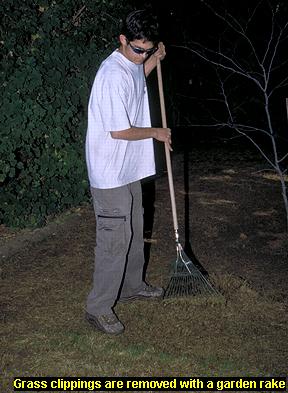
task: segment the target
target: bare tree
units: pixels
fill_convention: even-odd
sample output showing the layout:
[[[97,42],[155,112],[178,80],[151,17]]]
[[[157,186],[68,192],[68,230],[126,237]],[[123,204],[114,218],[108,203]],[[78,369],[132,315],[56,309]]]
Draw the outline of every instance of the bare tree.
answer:
[[[195,124],[190,120],[190,126],[228,127],[248,139],[265,159],[271,169],[279,176],[286,215],[287,230],[288,224],[287,167],[287,139],[284,135],[283,122],[279,122],[276,106],[283,105],[282,115],[285,111],[285,94],[282,98],[284,88],[288,86],[288,21],[287,6],[284,1],[277,1],[274,5],[267,1],[259,1],[254,8],[246,8],[246,17],[234,16],[225,7],[220,10],[204,0],[201,2],[217,20],[218,33],[212,41],[200,42],[191,41],[179,46],[192,53],[212,67],[217,80],[217,92],[213,100],[215,105],[217,97],[217,114],[210,112],[209,117],[212,121],[207,124]],[[219,101],[221,108],[219,112]]]

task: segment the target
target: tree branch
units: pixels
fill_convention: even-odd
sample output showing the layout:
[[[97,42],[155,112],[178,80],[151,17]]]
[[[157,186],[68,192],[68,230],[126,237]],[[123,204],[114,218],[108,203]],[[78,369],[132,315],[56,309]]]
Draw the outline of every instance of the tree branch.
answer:
[[[207,62],[207,63],[212,64],[226,70],[240,75],[246,78],[251,80],[263,91],[265,90],[264,89],[259,81],[254,77],[248,73],[240,69],[239,71],[231,66],[227,66],[217,61],[215,61],[211,59],[205,55],[195,49],[186,46],[178,45],[172,45],[175,47],[185,49],[192,52],[193,53]],[[229,60],[236,68],[240,68],[236,63],[234,64],[233,60],[227,56],[217,52],[210,50],[206,50],[212,52],[213,52]]]

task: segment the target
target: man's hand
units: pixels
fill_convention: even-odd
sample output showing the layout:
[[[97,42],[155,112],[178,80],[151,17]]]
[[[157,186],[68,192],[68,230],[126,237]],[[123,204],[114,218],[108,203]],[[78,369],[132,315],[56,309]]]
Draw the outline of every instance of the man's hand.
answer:
[[[132,127],[126,130],[116,131],[110,131],[112,139],[119,139],[131,141],[141,140],[149,138],[153,138],[161,142],[166,143],[170,151],[172,151],[171,142],[171,130],[170,128],[142,127]]]
[[[156,62],[157,64],[157,59],[163,60],[164,59],[166,55],[165,46],[163,43],[164,42],[159,42],[157,51],[155,52],[154,53],[152,56],[156,57]]]
[[[171,130],[170,128],[155,128],[155,134],[154,138],[159,141],[166,143],[170,151],[172,151]]]
[[[163,43],[164,42],[159,42],[157,51],[150,56],[144,63],[144,68],[146,77],[149,75],[152,70],[156,67],[157,63],[157,59],[163,60],[164,59],[166,55],[165,46]]]

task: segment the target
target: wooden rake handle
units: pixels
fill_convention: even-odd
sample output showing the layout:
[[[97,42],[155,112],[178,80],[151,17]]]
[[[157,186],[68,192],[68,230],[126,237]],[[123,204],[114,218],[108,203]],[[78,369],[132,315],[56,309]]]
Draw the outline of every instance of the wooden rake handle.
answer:
[[[168,175],[169,188],[171,201],[173,221],[174,228],[176,240],[178,243],[178,223],[176,207],[175,196],[172,171],[170,151],[167,143],[165,143],[165,149],[166,163]],[[157,71],[158,83],[160,102],[162,122],[162,127],[167,129],[167,123],[165,105],[163,87],[162,75],[161,64],[159,59],[157,59]]]

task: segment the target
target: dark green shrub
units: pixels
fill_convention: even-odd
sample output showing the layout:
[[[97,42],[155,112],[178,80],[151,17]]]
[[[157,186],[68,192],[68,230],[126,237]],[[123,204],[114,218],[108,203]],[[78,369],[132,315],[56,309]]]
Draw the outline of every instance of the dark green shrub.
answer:
[[[99,64],[106,55],[115,45],[115,40],[119,31],[120,16],[127,12],[126,2],[117,0],[107,2],[94,0],[84,2],[79,0],[46,1],[20,0],[4,0],[0,5],[1,24],[0,33],[1,72],[0,76],[1,92],[1,107],[0,116],[1,134],[0,157],[0,222],[10,226],[31,226],[44,224],[47,217],[87,200],[89,195],[84,153],[84,143],[86,128],[86,111],[91,85]]]

